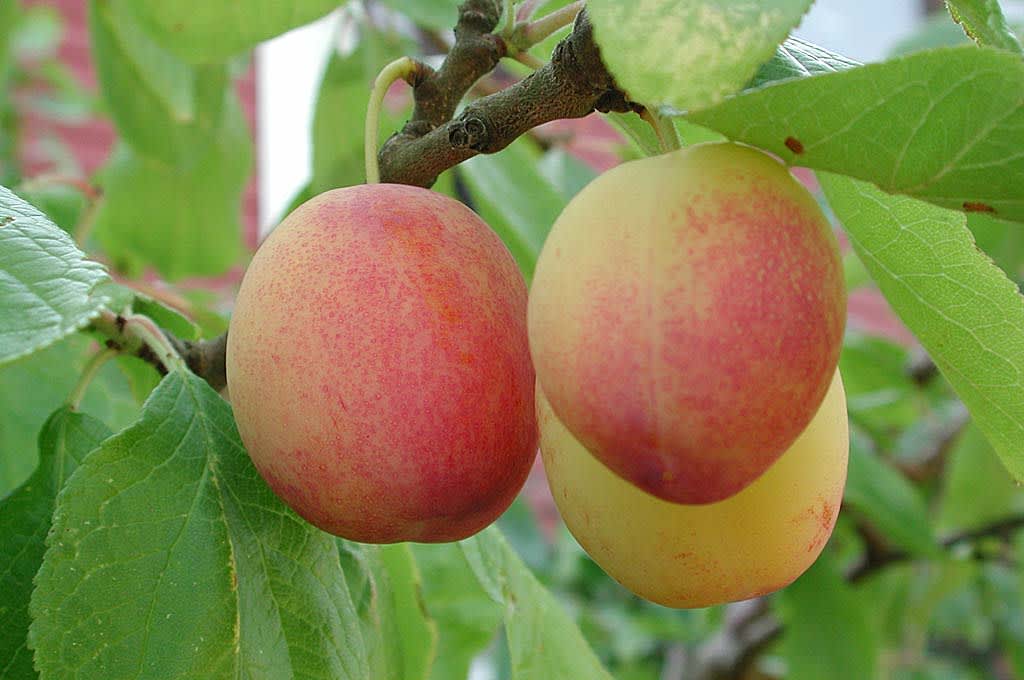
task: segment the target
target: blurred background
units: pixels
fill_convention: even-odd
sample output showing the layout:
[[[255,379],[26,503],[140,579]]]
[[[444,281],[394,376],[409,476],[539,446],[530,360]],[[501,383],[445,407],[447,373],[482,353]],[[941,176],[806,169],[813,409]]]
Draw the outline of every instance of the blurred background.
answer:
[[[1024,492],[1012,482],[954,394],[880,296],[853,255],[846,254],[851,316],[841,365],[848,392],[853,438],[850,478],[843,510],[826,558],[841,583],[817,572],[774,598],[696,611],[673,611],[645,603],[624,591],[587,558],[560,523],[539,468],[500,525],[525,560],[576,616],[594,649],[620,679],[683,680],[704,657],[722,662],[698,664],[714,678],[832,677],[813,663],[820,646],[848,645],[876,656],[881,677],[904,680],[1024,679],[1024,539],[1020,531]],[[399,0],[344,3],[334,14],[261,45],[252,58],[236,62],[237,89],[255,141],[256,164],[242,200],[240,241],[251,251],[294,202],[326,187],[361,181],[362,111],[369,81],[397,49],[440,56],[451,39],[455,0],[447,10],[448,25],[407,10]],[[81,0],[22,0],[17,22],[0,27],[0,48],[6,38],[9,58],[0,61],[0,181],[31,194],[40,177],[61,177],[61,188],[35,192],[35,197],[59,224],[76,224],[95,196],[94,178],[108,160],[116,136],[96,94],[96,75],[89,56],[87,4]],[[565,200],[599,172],[636,153],[618,131],[598,116],[544,126],[497,156],[476,158],[440,181],[492,223],[551,220]],[[847,57],[867,62],[921,49],[967,41],[938,2],[902,0],[819,0],[794,34]],[[241,268],[220,276],[167,283],[153,272],[122,272],[164,300],[217,317],[227,314]],[[980,214],[970,222],[980,245],[1018,283],[1024,263],[1024,238]],[[472,680],[507,678],[507,655],[500,637],[471,669]],[[392,131],[403,122],[410,98],[403,83],[392,89],[385,124]],[[501,88],[527,71],[512,63],[484,79],[477,94]],[[1013,25],[1024,26],[1024,1],[1001,2]],[[523,177],[523,165],[535,166],[539,172]],[[510,214],[502,203],[528,207]],[[814,189],[813,175],[799,174]]]

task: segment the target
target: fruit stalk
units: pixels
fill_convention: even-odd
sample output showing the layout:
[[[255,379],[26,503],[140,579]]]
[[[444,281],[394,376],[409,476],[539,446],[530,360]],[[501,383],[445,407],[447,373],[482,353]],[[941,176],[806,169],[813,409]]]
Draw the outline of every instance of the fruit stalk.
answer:
[[[417,73],[424,73],[427,67],[405,56],[392,61],[383,68],[375,79],[371,91],[368,103],[364,134],[365,171],[367,184],[375,184],[380,182],[377,152],[377,139],[379,132],[380,111],[387,92],[393,83],[401,79],[413,84]]]

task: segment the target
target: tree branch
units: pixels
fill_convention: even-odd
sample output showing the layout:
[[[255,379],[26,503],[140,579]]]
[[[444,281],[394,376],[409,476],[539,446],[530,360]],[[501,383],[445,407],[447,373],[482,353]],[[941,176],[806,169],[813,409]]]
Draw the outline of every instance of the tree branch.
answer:
[[[425,71],[423,77],[413,84],[414,108],[412,118],[394,138],[419,137],[451,119],[459,103],[478,79],[495,68],[507,50],[502,37],[492,33],[501,17],[502,0],[466,0],[459,8],[459,16],[455,31],[455,42],[441,67],[433,72]]]
[[[578,14],[572,32],[556,46],[550,62],[522,80],[505,89],[471,103],[456,119],[437,123],[437,118],[429,119],[415,115],[401,132],[393,136],[382,146],[379,155],[382,181],[430,187],[442,172],[480,153],[496,153],[532,128],[554,120],[583,117],[594,111],[640,111],[641,107],[628,101],[602,63],[586,10]],[[429,78],[414,88],[418,111],[434,111],[440,109],[426,103],[435,96],[433,88],[426,92],[420,91],[433,80]],[[451,54],[436,75],[443,73],[459,47],[458,38]],[[474,84],[462,81],[467,90]],[[446,108],[451,102],[444,98],[443,103]]]
[[[684,677],[688,680],[730,680],[743,677],[750,666],[762,652],[784,632],[783,624],[772,614],[766,597],[753,600],[729,604],[726,609],[725,620],[720,631],[700,645],[695,656],[695,663]],[[940,541],[941,546],[947,550],[963,544],[995,536],[1009,542],[1014,533],[1024,528],[1024,514],[1006,517],[983,526],[949,535]],[[846,572],[846,581],[854,584],[890,565],[913,560],[916,556],[903,551],[876,551],[868,551],[864,560]]]
[[[985,538],[996,537],[1007,541],[1011,538],[1013,533],[1024,528],[1024,514],[1006,517],[976,528],[952,534],[942,539],[940,543],[943,548],[947,550],[966,543],[971,543]],[[849,570],[847,574],[847,580],[854,584],[859,581],[887,566],[912,560],[917,556],[906,552],[898,550],[887,550],[873,553],[868,553],[864,560]]]
[[[226,387],[226,356],[227,334],[225,333],[217,337],[209,340],[189,341],[179,339],[172,335],[167,334],[169,340],[184,360],[190,370],[207,381],[215,390],[219,391]]]
[[[782,624],[771,614],[767,597],[761,597],[751,600],[732,603],[726,606],[723,624],[719,631],[700,645],[694,656],[694,664],[687,675],[683,676],[687,680],[726,680],[742,677],[756,658],[782,631]]]

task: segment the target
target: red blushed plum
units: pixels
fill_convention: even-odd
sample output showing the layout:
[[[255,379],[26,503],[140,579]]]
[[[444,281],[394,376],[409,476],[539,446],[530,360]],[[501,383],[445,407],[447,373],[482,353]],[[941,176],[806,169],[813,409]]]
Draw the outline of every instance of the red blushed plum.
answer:
[[[712,503],[732,496],[758,478],[805,429],[821,403],[837,365],[845,321],[846,293],[836,239],[817,202],[778,161],[755,149],[731,143],[704,144],[622,165],[598,177],[572,200],[554,224],[538,260],[529,303],[530,344],[538,378],[555,414],[584,447],[620,476],[665,501],[690,504]]]
[[[403,541],[439,542],[463,539],[487,526],[508,507],[524,482],[537,451],[533,371],[528,353],[525,283],[509,252],[491,229],[463,204],[425,189],[396,185],[365,185],[329,191],[306,202],[284,220],[257,252],[244,277],[229,331],[227,358],[228,385],[240,434],[256,467],[276,493],[302,516],[325,531],[356,541],[380,543]]]

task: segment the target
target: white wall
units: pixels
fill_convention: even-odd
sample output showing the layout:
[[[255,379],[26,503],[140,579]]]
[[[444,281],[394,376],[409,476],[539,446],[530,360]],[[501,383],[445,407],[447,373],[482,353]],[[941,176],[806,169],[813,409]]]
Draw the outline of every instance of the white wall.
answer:
[[[257,49],[257,137],[259,172],[259,224],[262,237],[279,219],[294,195],[309,180],[311,173],[311,135],[315,96],[326,65],[331,41],[337,21],[337,14],[332,14],[312,24],[289,32],[263,44]]]

